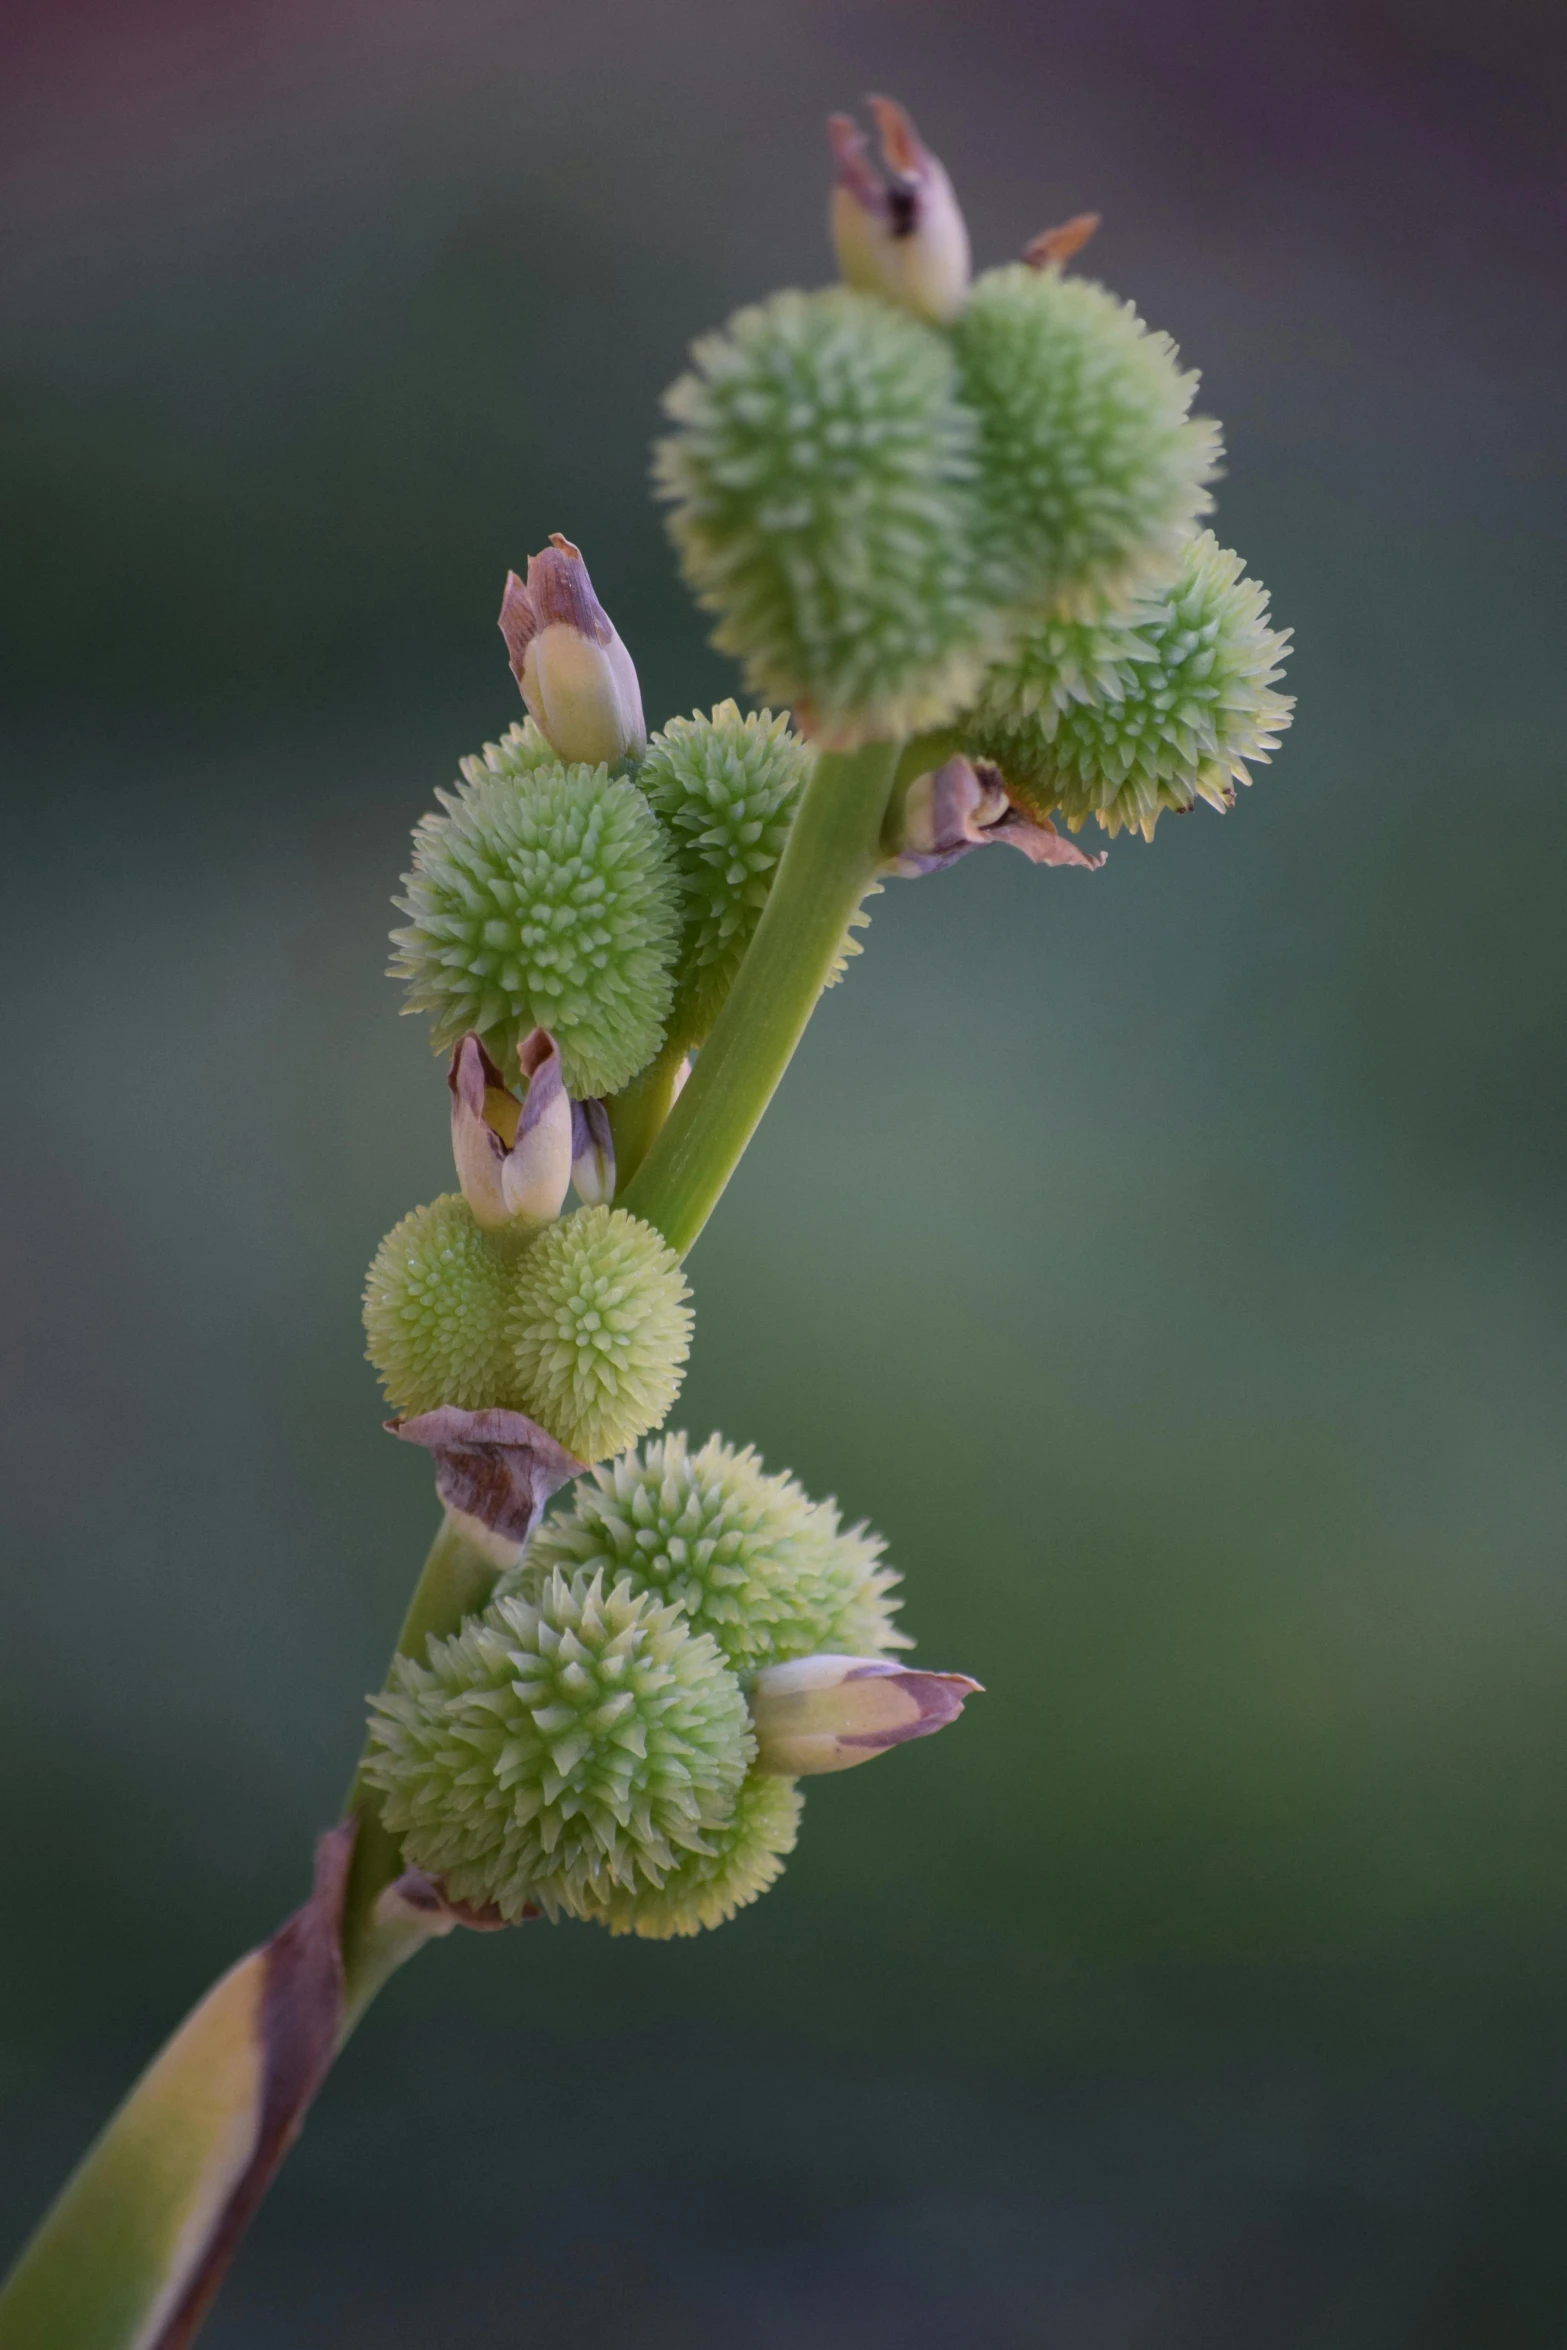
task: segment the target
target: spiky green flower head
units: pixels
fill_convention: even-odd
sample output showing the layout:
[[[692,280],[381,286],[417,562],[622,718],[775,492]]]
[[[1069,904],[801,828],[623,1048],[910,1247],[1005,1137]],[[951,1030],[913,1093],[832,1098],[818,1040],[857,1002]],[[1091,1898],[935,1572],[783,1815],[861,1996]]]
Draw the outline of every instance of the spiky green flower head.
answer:
[[[763,907],[813,755],[809,746],[790,730],[787,713],[764,711],[743,716],[731,698],[704,715],[673,719],[652,741],[638,776],[639,786],[674,835],[677,864],[686,889],[686,927],[678,959],[676,1001],[670,1022],[670,1036],[693,1045],[705,1040],[733,982]]]
[[[1015,797],[1035,815],[1061,812],[1075,831],[1092,815],[1108,833],[1136,827],[1150,840],[1162,809],[1187,810],[1200,798],[1221,809],[1231,805],[1235,784],[1249,782],[1247,762],[1266,762],[1293,710],[1293,699],[1275,691],[1290,635],[1270,628],[1267,590],[1245,574],[1240,558],[1204,531],[1189,541],[1178,577],[1164,592],[1143,598],[1123,615],[1091,627],[1044,620],[1024,632],[1008,661],[990,673],[979,706],[961,726],[967,743],[1000,766]]]
[[[509,1325],[511,1403],[533,1418],[580,1460],[593,1461],[617,1452],[663,1421],[678,1392],[689,1347],[692,1317],[679,1259],[654,1228],[621,1209],[596,1204],[579,1210],[543,1231],[521,1258],[515,1278]]]
[[[504,1072],[515,1069],[517,1044],[535,1026],[547,1028],[559,1043],[566,1088],[580,1098],[615,1092],[651,1058],[661,1042],[672,995],[671,966],[681,927],[680,887],[665,834],[638,789],[605,769],[536,762],[526,730],[512,730],[514,739],[467,763],[464,782],[414,828],[414,864],[397,905],[411,918],[394,936],[393,974],[407,979],[408,1009],[432,1014],[432,1044],[440,1052],[474,1029]]]
[[[583,1914],[605,1925],[612,1934],[662,1940],[691,1935],[722,1924],[772,1886],[797,1842],[802,1800],[795,1780],[752,1771],[743,1782],[728,1826],[704,1832],[708,1851],[684,1852],[660,1886],[631,1893],[615,1886],[600,1905],[584,1904]]]
[[[477,1410],[503,1401],[512,1372],[510,1342],[516,1244],[509,1235],[481,1230],[462,1194],[448,1194],[408,1214],[383,1240],[368,1274],[363,1306],[369,1357],[381,1377],[388,1400],[400,1412],[413,1416],[446,1404]]]
[[[835,1503],[813,1503],[792,1476],[766,1472],[752,1448],[735,1449],[716,1435],[694,1452],[683,1433],[672,1433],[604,1463],[572,1487],[570,1505],[544,1521],[514,1579],[523,1590],[535,1591],[551,1572],[598,1571],[680,1606],[695,1627],[711,1634],[735,1669],[748,1673],[795,1657],[825,1652],[865,1656],[911,1644],[894,1629],[896,1573],[883,1563],[884,1543],[865,1527],[842,1529]]]
[[[809,731],[844,747],[937,724],[969,697],[993,622],[975,564],[974,419],[958,395],[953,353],[943,333],[871,295],[836,287],[808,293],[789,291],[746,309],[692,347],[696,365],[664,397],[677,431],[656,450],[655,476],[689,585],[719,621],[712,642],[742,661],[747,684],[759,697],[792,704]]]
[[[1133,307],[1090,280],[1019,264],[988,271],[977,280],[953,329],[964,395],[978,414],[984,554],[990,588],[999,600],[1033,610],[1062,606],[1091,611],[1123,597],[1142,580],[1168,576],[1197,517],[1208,509],[1219,444],[1217,425],[1188,415],[1198,378],[1182,369],[1170,337],[1148,331]]]
[[[729,1828],[755,1746],[741,1689],[710,1638],[692,1630],[680,1610],[597,1575],[548,1577],[535,1603],[516,1596],[495,1601],[448,1639],[430,1641],[428,1663],[399,1659],[386,1692],[373,1702],[365,1776],[384,1796],[385,1824],[403,1838],[407,1860],[441,1880],[448,1895],[518,1918],[530,1902],[550,1914],[599,1915],[617,1897],[636,1899],[662,1887],[687,1854],[716,1859],[713,1837]]]

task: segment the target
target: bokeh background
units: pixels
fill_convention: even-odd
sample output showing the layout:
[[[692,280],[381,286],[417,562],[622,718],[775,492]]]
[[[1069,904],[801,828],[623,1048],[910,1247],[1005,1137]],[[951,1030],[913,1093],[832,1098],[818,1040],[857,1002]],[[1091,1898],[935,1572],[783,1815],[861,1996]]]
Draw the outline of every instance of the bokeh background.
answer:
[[[581,541],[659,718],[730,689],[675,578],[644,478],[657,401],[690,336],[762,290],[825,278],[823,113],[877,87],[902,94],[957,179],[984,262],[1081,207],[1107,216],[1090,262],[1200,363],[1231,451],[1219,518],[1297,631],[1298,726],[1232,817],[1170,821],[1091,879],[985,858],[886,895],[692,1265],[700,1333],[678,1420],[748,1441],[888,1531],[923,1656],[989,1684],[953,1735],[810,1792],[804,1843],[774,1895],[698,1945],[631,1948],[579,1927],[446,1944],[393,1984],[334,2078],[211,2324],[213,2350],[550,2342],[568,2349],[1531,2350],[1567,2340],[1567,1593],[1563,1577],[1564,502],[1560,428],[1567,30],[1550,0],[1013,0],[270,0],[14,0],[4,19],[0,506],[4,812],[0,1757],[0,2250],[18,2241],[107,2106],[206,1981],[298,1899],[433,1517],[423,1464],[385,1439],[357,1323],[362,1267],[392,1220],[448,1183],[444,1086],[380,967],[408,829],[458,759],[518,714],[493,621],[502,573],[558,527]]]

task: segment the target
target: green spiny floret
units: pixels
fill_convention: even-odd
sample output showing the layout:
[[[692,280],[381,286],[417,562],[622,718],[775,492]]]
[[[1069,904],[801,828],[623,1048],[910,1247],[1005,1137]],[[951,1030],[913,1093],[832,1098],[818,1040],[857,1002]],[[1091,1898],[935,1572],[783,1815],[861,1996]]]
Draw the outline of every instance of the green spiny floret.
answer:
[[[711,1634],[735,1669],[749,1671],[812,1653],[874,1654],[911,1644],[893,1628],[895,1572],[882,1563],[883,1542],[866,1528],[842,1529],[834,1503],[813,1503],[791,1476],[766,1472],[752,1449],[737,1450],[715,1435],[695,1453],[682,1433],[673,1433],[603,1464],[573,1485],[571,1505],[544,1521],[518,1574],[522,1589],[535,1589],[552,1570],[599,1570],[680,1606],[696,1627]]]
[[[1162,809],[1187,810],[1200,798],[1221,809],[1231,804],[1235,782],[1248,783],[1247,761],[1267,762],[1294,703],[1274,690],[1290,635],[1270,628],[1266,589],[1245,575],[1240,559],[1204,531],[1189,542],[1178,578],[1161,594],[1143,598],[1120,617],[1090,627],[1044,620],[1024,632],[1008,661],[990,673],[977,709],[960,724],[967,744],[1000,766],[1016,798],[1040,817],[1059,810],[1074,831],[1092,814],[1108,833],[1135,827],[1150,839]]]
[[[428,1663],[398,1659],[387,1691],[373,1702],[365,1777],[385,1795],[383,1819],[403,1840],[408,1861],[438,1878],[450,1896],[518,1918],[530,1902],[550,1914],[599,1915],[613,1900],[656,1892],[687,1854],[716,1858],[715,1838],[730,1827],[754,1745],[741,1688],[710,1639],[691,1630],[680,1610],[586,1574],[548,1577],[535,1604],[516,1596],[497,1600],[448,1639],[430,1641]]]
[[[688,583],[719,622],[712,642],[742,660],[747,684],[760,696],[793,704],[811,727],[843,745],[938,724],[970,695],[993,624],[974,563],[973,418],[957,395],[953,353],[941,334],[873,297],[840,288],[785,293],[741,312],[692,347],[696,367],[666,393],[665,407],[679,429],[657,448],[655,473]]]
[[[384,1239],[368,1273],[363,1307],[369,1358],[379,1373],[389,1400],[400,1412],[415,1414],[446,1404],[473,1410],[500,1402],[511,1375],[509,1333],[516,1249],[506,1235],[483,1232],[461,1194],[448,1194],[408,1214]]]
[[[676,1003],[670,1018],[670,1036],[692,1045],[704,1041],[729,991],[763,907],[812,758],[811,749],[789,730],[788,716],[764,711],[743,717],[730,699],[710,712],[672,720],[652,741],[637,778],[640,788],[673,832],[677,862],[687,893],[686,927],[677,965]]]
[[[1130,592],[1143,579],[1169,575],[1195,519],[1212,504],[1205,487],[1215,471],[1219,442],[1216,424],[1187,416],[1198,377],[1181,369],[1170,337],[1148,331],[1132,306],[1091,281],[1017,264],[979,277],[953,330],[964,394],[980,417],[980,488],[984,509],[984,551],[990,588],[999,600],[1034,609],[1064,604],[1091,611]]]
[[[586,1903],[582,1913],[607,1926],[611,1933],[661,1940],[690,1935],[725,1922],[771,1887],[796,1844],[802,1803],[796,1781],[754,1772],[743,1781],[729,1826],[705,1832],[710,1852],[685,1852],[660,1887],[632,1894],[615,1887],[599,1907]]]
[[[526,730],[514,729],[506,742],[465,763],[465,782],[414,828],[414,865],[398,904],[411,921],[394,935],[393,973],[408,980],[408,1010],[432,1013],[432,1044],[443,1052],[468,1030],[477,1030],[504,1073],[514,1071],[517,1042],[535,1026],[547,1027],[558,1039],[567,1089],[581,1098],[618,1091],[658,1050],[671,1000],[671,963],[680,932],[680,889],[665,835],[636,786],[599,768],[536,763]]]
[[[506,730],[498,742],[486,743],[480,753],[461,759],[459,763],[461,774],[466,781],[477,785],[490,774],[521,778],[561,764],[560,755],[530,715]]]
[[[518,1405],[581,1459],[592,1461],[620,1450],[663,1421],[679,1389],[693,1321],[678,1257],[651,1226],[623,1210],[591,1205],[547,1228],[529,1248],[516,1275],[510,1324],[511,1386]]]

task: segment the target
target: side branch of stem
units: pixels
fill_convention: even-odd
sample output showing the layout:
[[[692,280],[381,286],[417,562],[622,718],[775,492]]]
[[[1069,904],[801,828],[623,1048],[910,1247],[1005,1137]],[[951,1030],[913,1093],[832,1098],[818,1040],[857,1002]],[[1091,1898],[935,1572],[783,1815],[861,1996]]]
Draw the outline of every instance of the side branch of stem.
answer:
[[[692,1247],[727,1183],[786,1068],[842,947],[847,927],[873,882],[883,859],[882,827],[898,759],[897,743],[878,743],[850,753],[822,752],[804,792],[760,922],[728,999],[676,1105],[620,1203],[655,1226],[682,1256]]]

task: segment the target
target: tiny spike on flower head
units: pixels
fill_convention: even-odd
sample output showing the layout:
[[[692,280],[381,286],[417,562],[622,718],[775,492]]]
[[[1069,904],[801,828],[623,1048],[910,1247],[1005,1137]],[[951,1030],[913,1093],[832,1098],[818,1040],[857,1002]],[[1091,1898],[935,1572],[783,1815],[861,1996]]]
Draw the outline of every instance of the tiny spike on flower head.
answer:
[[[907,112],[890,98],[872,97],[868,101],[877,125],[886,177],[869,160],[865,135],[849,115],[831,115],[828,127],[837,173],[829,217],[844,282],[860,290],[878,294],[936,324],[948,324],[962,307],[970,276],[970,245],[963,217],[944,168],[922,143]]]
[[[599,766],[525,765],[502,745],[466,763],[465,782],[415,828],[413,866],[398,904],[410,919],[394,936],[393,973],[408,981],[408,1010],[431,1013],[435,1049],[445,1052],[472,1029],[502,1069],[511,1067],[523,1038],[535,1027],[547,1028],[559,1045],[564,1083],[582,1097],[616,1091],[658,1051],[671,999],[670,967],[681,925],[679,886],[663,830],[636,786]]]
[[[996,597],[1028,609],[1099,609],[1145,580],[1169,575],[1195,519],[1212,504],[1206,486],[1217,466],[1218,427],[1188,414],[1198,378],[1181,369],[1170,337],[1149,332],[1133,308],[1091,281],[1017,263],[981,275],[953,332],[964,394],[980,418],[979,459],[985,569]]]
[[[965,1675],[927,1672],[881,1659],[817,1654],[767,1668],[757,1677],[752,1699],[752,1716],[758,1742],[757,1769],[790,1777],[845,1770],[869,1760],[893,1746],[936,1733],[957,1718],[967,1697],[980,1691],[980,1684]]]
[[[676,1000],[669,1027],[670,1036],[696,1045],[704,1040],[723,1005],[761,914],[813,756],[809,746],[790,731],[787,716],[766,710],[743,717],[732,698],[705,714],[673,719],[653,738],[637,783],[671,831],[687,898],[686,929],[678,960]]]
[[[626,756],[639,756],[647,740],[639,684],[629,653],[597,600],[581,552],[557,532],[546,549],[529,558],[526,584],[514,573],[508,573],[499,622],[515,676],[535,722],[563,761],[613,765]]]
[[[953,355],[945,335],[881,301],[843,287],[784,293],[742,312],[693,346],[694,367],[664,397],[677,430],[656,449],[655,475],[688,583],[719,622],[713,644],[743,661],[747,685],[761,698],[791,704],[808,733],[839,749],[940,724],[968,696],[998,629],[976,562],[972,485],[975,418],[959,397]]]
[[[635,1896],[662,1886],[688,1852],[712,1856],[711,1834],[729,1826],[754,1748],[742,1692],[710,1639],[691,1631],[680,1611],[598,1577],[554,1575],[533,1602],[500,1598],[448,1639],[430,1642],[428,1663],[399,1659],[386,1692],[374,1701],[365,1778],[383,1793],[385,1824],[403,1838],[406,1859],[436,1880],[445,1896],[517,1918],[533,1902],[550,1914],[599,1915],[617,1893]]]
[[[1147,595],[1122,615],[1091,624],[1041,620],[1023,631],[1009,659],[990,674],[977,709],[961,726],[968,740],[1002,767],[1013,796],[1041,818],[1058,809],[1075,831],[1092,815],[1107,832],[1138,828],[1150,839],[1162,809],[1188,810],[1199,798],[1220,809],[1230,805],[1236,783],[1249,781],[1247,762],[1266,762],[1293,710],[1292,700],[1274,690],[1290,640],[1269,626],[1267,590],[1246,575],[1239,558],[1204,531],[1188,543],[1179,576],[1161,593]]]
[[[863,1526],[845,1530],[833,1502],[813,1503],[790,1475],[766,1473],[752,1449],[736,1450],[716,1435],[694,1452],[684,1434],[672,1433],[602,1464],[575,1486],[569,1506],[545,1521],[520,1571],[523,1590],[553,1570],[597,1570],[681,1607],[696,1627],[712,1634],[733,1666],[745,1670],[826,1649],[868,1653],[910,1645],[894,1627],[896,1573],[882,1562],[883,1542]]]
[[[517,1403],[573,1452],[588,1462],[617,1452],[663,1420],[678,1392],[689,1345],[692,1318],[678,1258],[653,1228],[619,1208],[585,1206],[546,1230],[530,1247],[517,1272],[511,1306],[509,1387]]]
[[[478,786],[487,777],[506,776],[516,780],[533,774],[542,768],[554,768],[561,763],[559,754],[530,716],[507,729],[498,742],[486,743],[480,752],[459,760],[461,776],[467,782]]]
[[[490,1230],[549,1222],[559,1216],[572,1175],[573,1108],[562,1085],[558,1049],[546,1030],[536,1029],[520,1043],[519,1062],[528,1090],[521,1104],[510,1092],[476,1034],[470,1033],[456,1046],[447,1078],[452,1100],[453,1151],[461,1188],[478,1224]]]

